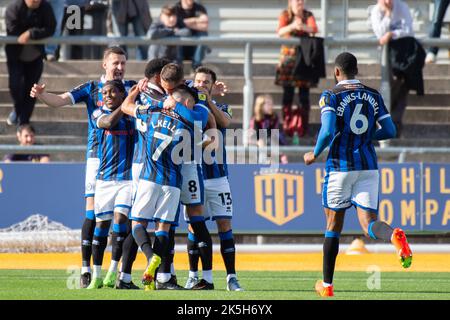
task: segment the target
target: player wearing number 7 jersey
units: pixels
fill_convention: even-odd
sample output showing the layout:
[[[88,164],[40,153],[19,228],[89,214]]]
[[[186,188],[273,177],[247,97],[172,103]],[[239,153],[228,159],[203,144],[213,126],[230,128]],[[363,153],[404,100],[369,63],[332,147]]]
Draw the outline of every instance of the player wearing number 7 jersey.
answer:
[[[337,84],[335,88],[324,92],[320,98],[321,120],[322,124],[314,151],[305,154],[304,159],[307,165],[313,163],[323,150],[329,145],[329,152],[326,164],[326,174],[324,180],[322,201],[325,211],[327,222],[327,227],[323,249],[323,280],[317,281],[315,288],[318,294],[325,297],[334,295],[332,283],[336,259],[339,249],[339,237],[343,227],[345,211],[352,206],[356,206],[359,221],[367,237],[392,242],[396,248],[403,268],[408,268],[412,261],[412,254],[403,231],[398,228],[394,229],[386,223],[377,220],[378,206],[379,177],[376,153],[371,140],[383,140],[393,138],[396,134],[396,129],[386,108],[381,95],[375,90],[364,85],[354,77],[358,74],[356,57],[345,51],[336,57],[334,73]],[[382,127],[377,130],[377,123]]]
[[[182,182],[181,168],[184,152],[190,153],[194,152],[192,141],[194,137],[194,128],[197,124],[201,126],[208,121],[206,117],[198,124],[193,109],[196,102],[195,93],[188,86],[182,85],[174,88],[171,96],[177,104],[174,110],[162,110],[162,101],[156,106],[150,106],[134,105],[139,89],[133,88],[122,106],[123,112],[142,120],[147,127],[145,131],[147,135],[145,140],[147,144],[144,165],[139,180],[134,203],[131,211],[132,233],[136,242],[144,253],[148,261],[148,265],[144,273],[143,280],[146,290],[155,290],[155,273],[161,262],[161,258],[168,256],[169,242],[169,231],[172,225],[177,225],[179,216],[180,189]],[[152,249],[150,238],[146,231],[149,220],[155,222],[155,241]],[[180,158],[180,150],[184,151]]]

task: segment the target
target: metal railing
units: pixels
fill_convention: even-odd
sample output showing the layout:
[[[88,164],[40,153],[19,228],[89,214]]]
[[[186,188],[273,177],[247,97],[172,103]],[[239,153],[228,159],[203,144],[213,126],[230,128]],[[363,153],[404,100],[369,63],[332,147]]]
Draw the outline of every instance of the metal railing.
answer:
[[[49,154],[62,153],[78,153],[86,151],[86,145],[41,145],[25,146],[0,144],[0,152],[17,153]],[[398,163],[404,163],[406,158],[406,154],[428,154],[432,153],[437,154],[450,154],[450,147],[383,147],[385,148],[375,147],[377,154],[394,155],[398,155]],[[247,146],[226,146],[227,153],[232,153],[232,155],[237,155],[241,154],[248,155],[256,153],[265,154],[269,154],[274,150],[269,147],[260,147],[252,145]],[[277,154],[287,154],[287,155],[307,153],[313,150],[313,146],[280,146],[277,150]]]
[[[293,38],[288,39],[276,37],[244,37],[240,38],[236,37],[218,37],[214,36],[198,37],[174,37],[152,40],[145,36],[137,37],[118,37],[96,36],[63,36],[37,40],[31,40],[29,44],[55,44],[78,45],[146,45],[153,44],[186,46],[202,44],[204,45],[222,47],[239,47],[244,48],[245,52],[244,67],[244,78],[245,82],[243,90],[243,127],[244,131],[250,127],[254,95],[253,76],[253,49],[260,47],[278,47],[282,45],[299,45],[301,40]],[[370,38],[340,38],[324,37],[324,45],[327,47],[355,47],[368,46],[376,48],[380,46],[376,37]],[[390,76],[388,62],[388,51],[386,46],[384,46],[380,65],[381,69],[381,82],[380,91],[384,98],[386,106],[390,106],[390,86],[389,82]],[[383,152],[415,152],[415,150],[421,150],[424,152],[441,152],[441,150],[446,153],[450,151],[450,148],[383,148],[379,150]],[[442,48],[450,48],[450,39],[425,38],[417,39],[425,46],[434,46]],[[0,44],[17,44],[17,38],[9,36],[0,36]],[[4,151],[8,150],[9,146],[0,145],[0,151]],[[248,137],[244,134],[243,139],[244,146],[248,144]],[[65,146],[68,152],[74,151],[69,146]],[[302,152],[302,147],[295,146],[297,151]],[[28,149],[38,151],[39,147]],[[63,151],[62,145],[58,152]]]

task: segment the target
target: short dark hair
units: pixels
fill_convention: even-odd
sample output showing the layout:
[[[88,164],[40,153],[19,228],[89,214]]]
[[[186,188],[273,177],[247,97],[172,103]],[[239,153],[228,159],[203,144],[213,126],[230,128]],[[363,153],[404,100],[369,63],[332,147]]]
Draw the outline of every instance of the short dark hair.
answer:
[[[176,93],[183,95],[190,95],[194,100],[196,104],[198,101],[198,95],[196,91],[192,88],[186,85],[186,84],[182,84],[178,86],[172,91],[172,96],[175,92]]]
[[[356,76],[358,73],[357,59],[354,55],[348,52],[343,52],[338,55],[335,60],[335,66],[339,68],[345,75],[350,76]]]
[[[166,16],[171,16],[176,15],[176,9],[174,5],[166,4],[161,9],[161,14],[168,15]]]
[[[195,71],[195,73],[194,77],[199,73],[209,74],[211,76],[213,83],[215,83],[217,79],[217,75],[216,74],[212,69],[202,66],[200,66]]]
[[[126,53],[124,49],[119,46],[111,46],[113,47],[109,47],[104,50],[103,59],[105,60],[108,56],[112,54],[123,55],[126,57]]]
[[[36,133],[34,127],[30,124],[22,124],[17,127],[17,133],[20,134],[25,130],[26,130],[33,133],[34,134]]]
[[[169,60],[165,58],[157,58],[150,60],[147,64],[145,70],[145,78],[150,79],[156,75],[161,73],[162,70],[164,66],[170,63],[170,60]]]
[[[162,80],[170,82],[175,82],[177,83],[183,80],[184,76],[184,74],[183,67],[175,63],[169,63],[162,68],[160,75]]]
[[[118,89],[121,93],[126,93],[126,90],[124,85],[122,81],[120,80],[110,80],[105,82],[104,87],[109,85],[114,87]]]

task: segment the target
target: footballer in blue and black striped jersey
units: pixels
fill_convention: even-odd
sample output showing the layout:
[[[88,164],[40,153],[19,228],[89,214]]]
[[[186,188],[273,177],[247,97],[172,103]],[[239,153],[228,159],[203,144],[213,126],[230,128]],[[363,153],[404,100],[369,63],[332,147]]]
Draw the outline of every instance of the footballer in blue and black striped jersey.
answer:
[[[145,163],[140,178],[163,185],[167,185],[180,188],[182,183],[181,172],[181,163],[175,163],[172,158],[172,152],[178,143],[183,142],[179,134],[181,129],[188,131],[191,137],[194,138],[194,118],[187,119],[178,113],[178,108],[174,112],[164,110],[160,107],[150,108],[146,106],[140,106],[136,110],[136,118],[144,121],[147,125],[147,138],[152,136],[152,139],[147,139]],[[192,146],[192,142],[188,143]]]
[[[335,129],[333,139],[330,144],[330,151],[327,159],[326,170],[329,171],[374,170],[378,168],[376,152],[372,142],[372,138],[377,128],[376,123],[390,116],[381,96],[377,91],[364,85],[356,79],[342,81],[337,84],[335,88],[324,92],[321,96],[319,103],[321,113],[330,112],[335,113],[336,117]]]
[[[86,105],[88,116],[88,133],[87,158],[98,158],[99,156],[98,150],[99,138],[97,133],[95,124],[92,120],[92,115],[94,111],[100,108],[104,105],[102,94],[102,89],[106,80],[104,76],[98,81],[89,81],[69,91],[70,96],[73,104],[84,102]],[[124,80],[123,83],[127,92],[137,82],[130,80]]]
[[[221,156],[218,162],[216,158],[216,153],[214,150],[211,155],[215,161],[211,164],[206,163],[203,159],[202,165],[203,175],[205,180],[219,178],[228,176],[228,169],[226,161],[226,149],[225,142],[226,132],[226,128],[219,128],[220,127],[216,128],[218,129],[223,138],[222,139],[223,142],[221,146],[222,150],[221,151]],[[222,111],[231,121],[232,115],[232,111],[228,104],[216,104],[216,105],[220,111]]]
[[[136,137],[135,122],[134,118],[125,115],[121,117],[116,125],[109,129],[103,129],[98,127],[97,123],[100,118],[111,114],[114,111],[105,106],[101,109],[95,110],[92,116],[92,120],[95,124],[98,132],[99,142],[100,165],[97,179],[108,181],[114,181],[131,180],[132,176],[131,169],[133,157],[134,145]]]
[[[160,101],[163,101],[166,96],[164,92],[160,87],[153,83],[149,82],[146,89],[140,94],[138,103],[141,105],[146,106],[150,108],[157,107]],[[146,130],[147,126],[142,119],[136,119],[136,127],[138,136],[136,142],[133,163],[143,163],[145,158],[146,138],[147,134],[145,130]]]
[[[412,261],[412,254],[404,232],[399,228],[393,228],[385,222],[378,219],[379,196],[379,184],[380,180],[375,150],[372,140],[378,141],[390,139],[396,136],[396,128],[384,103],[382,97],[377,91],[362,84],[356,77],[358,73],[357,58],[349,52],[343,52],[335,58],[334,74],[337,84],[332,90],[328,90],[323,93],[319,101],[319,106],[321,110],[321,126],[314,151],[305,154],[304,159],[306,166],[314,163],[324,149],[329,145],[329,151],[326,163],[326,172],[323,183],[322,201],[327,221],[327,226],[323,248],[323,279],[317,281],[315,287],[316,292],[323,297],[330,297],[334,296],[333,280],[336,260],[339,250],[339,239],[343,228],[346,210],[355,205],[360,224],[366,236],[376,240],[390,241],[395,247],[401,264],[404,268],[408,268]]]

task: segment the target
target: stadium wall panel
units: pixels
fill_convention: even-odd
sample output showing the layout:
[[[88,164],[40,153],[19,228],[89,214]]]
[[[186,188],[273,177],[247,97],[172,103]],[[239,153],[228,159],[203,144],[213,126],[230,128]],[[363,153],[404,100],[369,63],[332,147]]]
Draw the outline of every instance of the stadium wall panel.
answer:
[[[321,190],[324,173],[323,164],[317,164],[307,167],[302,164],[281,165],[277,168],[258,165],[248,165],[237,164],[229,166],[234,215],[232,228],[236,232],[268,232],[272,233],[321,232],[326,227],[321,201]],[[73,229],[80,229],[84,216],[84,182],[85,168],[84,164],[33,164],[1,163],[0,168],[0,228],[6,228],[25,219],[34,214],[44,215]],[[394,225],[410,231],[441,231],[450,230],[450,164],[409,163],[403,164],[385,164],[380,165],[380,201],[379,212],[380,218]],[[344,231],[356,231],[360,230],[354,207],[348,210]],[[180,222],[183,229],[185,227],[181,214]]]

